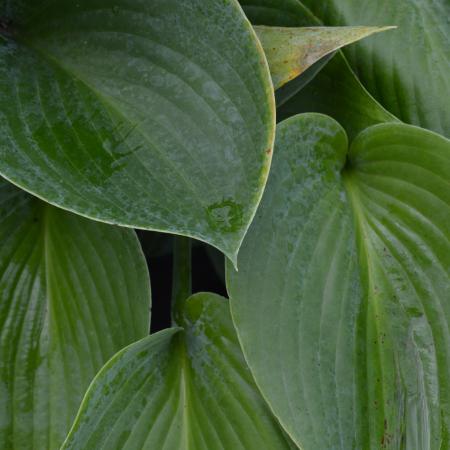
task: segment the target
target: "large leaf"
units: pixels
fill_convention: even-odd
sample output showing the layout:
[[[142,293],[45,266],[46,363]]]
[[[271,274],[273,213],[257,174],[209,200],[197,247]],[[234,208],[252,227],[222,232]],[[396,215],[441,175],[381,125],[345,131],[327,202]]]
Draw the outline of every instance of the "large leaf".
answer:
[[[295,442],[304,450],[347,449],[450,449],[450,142],[439,135],[410,125],[384,124],[369,128],[357,137],[348,152],[345,132],[333,119],[322,115],[304,114],[284,121],[278,126],[273,167],[261,206],[241,249],[238,273],[228,266],[227,282],[232,304],[232,312],[246,358],[258,384],[277,416]]]
[[[327,66],[320,71],[313,72],[314,79],[305,87],[300,77],[285,86],[288,93],[278,98],[280,106],[290,97],[294,97],[277,111],[277,119],[281,120],[301,112],[318,112],[330,115],[342,124],[351,138],[367,127],[379,123],[397,121],[395,117],[384,109],[366,90],[355,75],[341,52],[337,52],[337,54]],[[297,0],[240,0],[245,12],[253,24],[286,27],[307,27],[323,25],[308,9]],[[377,25],[391,25],[393,24],[384,22]],[[307,77],[309,81],[313,77]],[[350,25],[359,24],[355,22]]]
[[[0,187],[0,449],[55,449],[59,447],[71,425],[86,389],[96,373],[110,357],[120,349],[147,334],[149,327],[150,288],[146,265],[134,232],[87,220],[45,204],[2,180]]]
[[[273,90],[265,57],[254,32],[235,0],[194,0],[187,2],[172,0],[78,0],[51,0],[38,4],[31,0],[13,0],[0,3],[0,172],[14,183],[54,204],[100,221],[191,236],[215,245],[233,259],[260,200],[270,164],[275,124]]]
[[[379,123],[392,122],[399,122],[396,118],[380,106],[368,93],[352,71],[348,63],[342,55],[338,54],[331,60],[323,70],[318,73],[314,80],[298,93],[281,106],[276,117],[281,121],[296,114],[306,112],[318,112],[332,116],[344,127],[351,141],[357,134],[368,127]]]
[[[358,26],[336,27],[279,27],[255,26],[255,30],[262,45],[268,62],[274,87],[276,90],[298,76],[320,59],[347,45],[355,42],[373,34],[382,32],[392,27],[362,27]]]
[[[158,449],[174,450],[187,449],[199,450],[224,449],[287,449],[291,446],[262,399],[245,364],[233,326],[228,307],[228,301],[214,294],[196,294],[188,299],[183,312],[182,324],[185,329],[172,328],[150,336],[130,346],[117,354],[108,362],[95,379],[84,400],[75,423],[62,449],[121,449],[125,450]]]
[[[386,35],[379,35],[368,41],[359,43],[345,52],[363,84],[376,99],[391,112],[403,121],[430,129],[450,137],[450,110],[449,106],[450,79],[449,75],[450,61],[450,2],[446,0],[413,0],[377,1],[363,2],[359,0],[302,0],[325,25],[377,25],[388,24],[397,25],[398,29]]]

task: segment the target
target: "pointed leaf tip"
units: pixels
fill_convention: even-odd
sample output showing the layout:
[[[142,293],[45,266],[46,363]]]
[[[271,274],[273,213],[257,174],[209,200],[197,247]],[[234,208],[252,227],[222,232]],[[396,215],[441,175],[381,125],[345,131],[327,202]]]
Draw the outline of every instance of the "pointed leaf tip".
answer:
[[[277,89],[298,76],[323,57],[341,48],[371,35],[389,30],[396,27],[390,26],[376,27],[368,26],[324,27],[280,27],[254,26],[255,30],[264,49],[270,68],[274,88]]]
[[[98,0],[93,10],[91,1],[50,1],[46,8],[35,8],[30,0],[11,3],[8,13],[13,23],[25,22],[16,41],[5,37],[6,43],[0,47],[0,92],[12,93],[11,86],[20,86],[15,95],[0,95],[0,109],[5,120],[0,121],[0,173],[33,194],[57,206],[98,221],[130,227],[191,236],[223,249],[232,248],[248,227],[265,184],[269,156],[264,152],[272,145],[275,125],[274,93],[264,53],[256,36],[237,1],[195,0],[183,3],[177,0],[119,1],[113,9],[110,0]]]

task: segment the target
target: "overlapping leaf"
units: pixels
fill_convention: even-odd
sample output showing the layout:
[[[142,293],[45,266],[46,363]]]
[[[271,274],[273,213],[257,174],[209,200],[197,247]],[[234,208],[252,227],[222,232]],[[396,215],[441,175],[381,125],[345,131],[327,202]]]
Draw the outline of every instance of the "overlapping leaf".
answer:
[[[244,242],[239,259],[239,273],[228,267],[227,280],[234,318],[247,361],[263,394],[290,435],[303,450],[343,449],[449,449],[450,439],[450,141],[429,131],[404,124],[383,124],[369,128],[357,137],[348,152],[345,131],[327,116],[305,114],[288,119],[278,126],[272,173],[259,211]]]
[[[262,45],[268,61],[274,88],[277,89],[298,76],[320,59],[344,46],[353,43],[366,37],[386,30],[391,27],[361,27],[357,26],[349,27],[277,27],[255,26],[255,30]]]
[[[406,122],[424,127],[450,137],[450,114],[448,94],[450,90],[449,68],[450,64],[450,29],[449,24],[450,4],[448,0],[419,1],[415,0],[378,1],[362,2],[358,0],[301,0],[326,25],[352,25],[356,23],[366,25],[378,25],[387,23],[399,26],[396,30],[386,35],[381,34],[372,40],[359,43],[345,52],[363,84],[378,101],[397,117]]]
[[[277,110],[278,121],[302,112],[318,112],[330,115],[342,124],[351,139],[366,127],[379,123],[397,121],[395,117],[384,109],[366,90],[355,75],[341,52],[337,52],[336,56],[321,70],[314,70],[306,79],[311,82],[305,86],[300,77],[291,82],[281,89],[287,91],[277,96],[277,102],[282,107]],[[242,7],[253,24],[286,27],[313,27],[323,25],[306,7],[297,0],[241,0]],[[384,21],[376,25],[396,25],[393,23]],[[355,22],[348,25],[363,24],[365,22]]]
[[[90,388],[84,400],[73,428],[64,445],[63,449],[97,449],[104,448],[130,450],[141,449],[193,449],[197,450],[224,449],[289,449],[291,445],[262,399],[245,364],[232,323],[228,307],[228,301],[213,294],[196,294],[188,299],[182,314],[182,324],[185,329],[173,328],[150,336],[130,346],[117,354],[101,371]]]
[[[302,74],[276,91],[275,96],[277,108],[277,118],[280,122],[280,113],[286,115],[285,110],[280,107],[285,103],[306,86],[307,86],[328,63],[335,55],[335,51],[321,58],[311,66]],[[287,116],[295,115],[296,113]]]
[[[30,0],[15,0],[0,3],[0,172],[14,183],[54,204],[101,221],[192,236],[212,244],[234,259],[238,248],[256,208],[266,181],[273,143],[274,125],[273,91],[266,61],[258,40],[236,1],[197,0],[186,2],[171,0],[138,1],[78,0],[52,0],[39,4]]]
[[[72,423],[86,389],[97,372],[110,357],[120,349],[147,334],[149,327],[150,288],[147,268],[136,237],[133,231],[91,221],[45,204],[4,181],[0,182],[0,446],[3,450],[14,449],[58,449]]]

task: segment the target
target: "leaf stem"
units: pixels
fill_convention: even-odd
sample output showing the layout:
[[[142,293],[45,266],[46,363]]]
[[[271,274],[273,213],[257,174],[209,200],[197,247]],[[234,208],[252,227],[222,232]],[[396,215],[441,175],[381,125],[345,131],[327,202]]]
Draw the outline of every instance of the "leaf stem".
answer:
[[[173,270],[172,293],[172,324],[180,326],[181,322],[183,305],[186,300],[192,293],[191,267],[191,242],[189,238],[181,236],[174,236],[173,253]]]

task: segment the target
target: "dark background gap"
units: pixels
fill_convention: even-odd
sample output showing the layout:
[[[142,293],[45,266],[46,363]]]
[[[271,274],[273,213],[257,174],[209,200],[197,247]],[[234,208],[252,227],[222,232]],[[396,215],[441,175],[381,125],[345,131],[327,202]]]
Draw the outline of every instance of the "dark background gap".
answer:
[[[152,300],[151,334],[171,326],[171,297],[173,264],[172,250],[173,236],[167,234],[138,230],[137,233],[147,261],[151,280]],[[225,285],[211,259],[211,252],[219,261],[221,257],[215,249],[207,249],[207,244],[192,240],[192,292],[212,292],[227,297]]]

